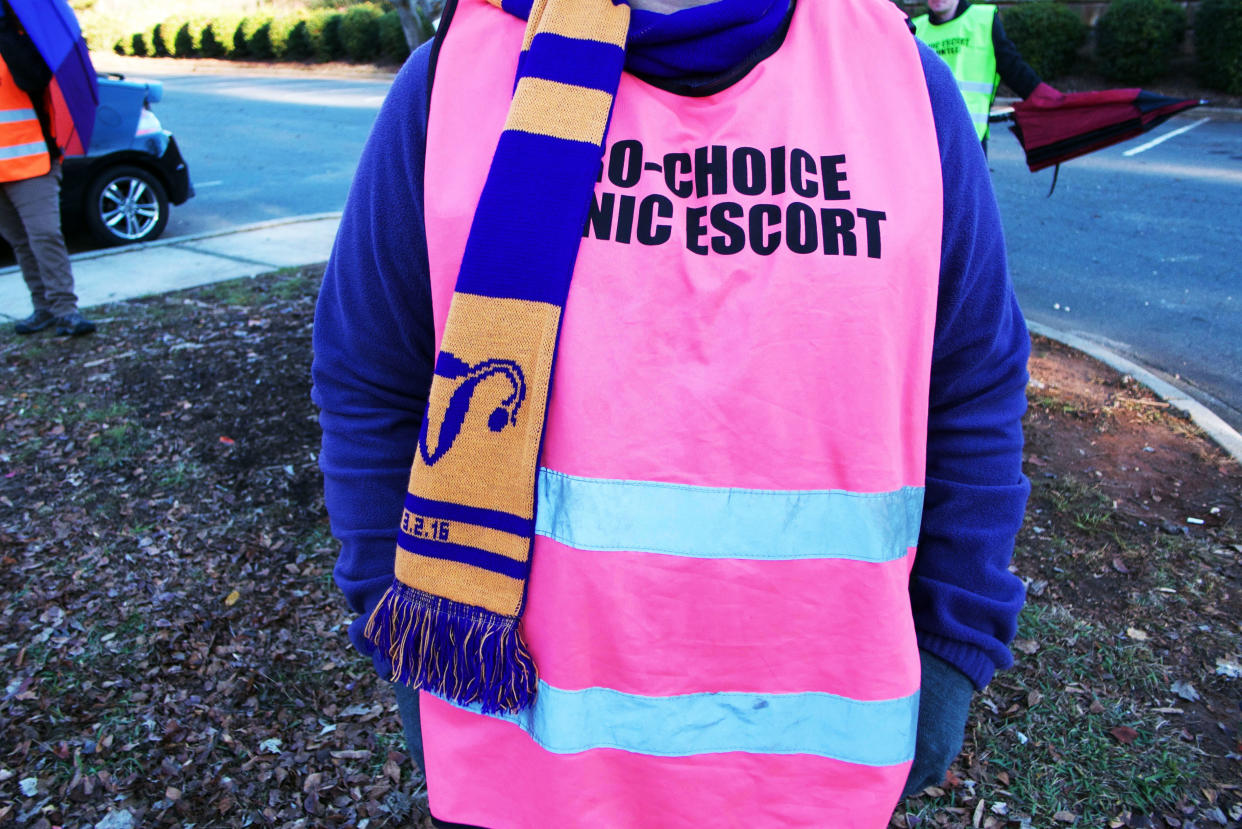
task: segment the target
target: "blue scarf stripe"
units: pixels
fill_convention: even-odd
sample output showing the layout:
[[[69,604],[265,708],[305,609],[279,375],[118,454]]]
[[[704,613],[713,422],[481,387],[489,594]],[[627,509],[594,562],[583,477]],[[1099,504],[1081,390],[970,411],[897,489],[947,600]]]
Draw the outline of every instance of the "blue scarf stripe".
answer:
[[[532,0],[503,0],[502,7],[504,11],[514,16],[524,20],[528,20],[532,4]]]
[[[424,498],[407,493],[405,500],[405,509],[412,513],[435,519],[467,523],[521,536],[530,536],[534,527],[534,520],[505,512]]]
[[[523,581],[527,578],[529,570],[529,562],[519,561],[494,553],[469,546],[440,541],[434,541],[413,536],[403,531],[398,531],[398,546],[406,552],[434,559],[458,562]]]
[[[525,77],[535,77],[614,93],[625,59],[624,51],[613,45],[596,41],[574,39],[551,33],[538,33],[532,41],[531,49],[520,57],[518,75]]]
[[[502,134],[472,224],[455,290],[482,296],[539,301],[560,306],[564,304],[590,204],[602,151],[597,145],[508,130]],[[550,222],[546,217],[564,217]]]

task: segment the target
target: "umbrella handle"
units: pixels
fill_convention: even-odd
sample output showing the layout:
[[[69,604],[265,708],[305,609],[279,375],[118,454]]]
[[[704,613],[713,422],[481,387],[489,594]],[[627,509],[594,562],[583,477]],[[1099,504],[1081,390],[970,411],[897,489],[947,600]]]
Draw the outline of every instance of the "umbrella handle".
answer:
[[[1059,176],[1059,172],[1061,164],[1057,163],[1054,169],[1054,174],[1049,191],[1046,196],[1046,198],[1050,198],[1054,192]]]

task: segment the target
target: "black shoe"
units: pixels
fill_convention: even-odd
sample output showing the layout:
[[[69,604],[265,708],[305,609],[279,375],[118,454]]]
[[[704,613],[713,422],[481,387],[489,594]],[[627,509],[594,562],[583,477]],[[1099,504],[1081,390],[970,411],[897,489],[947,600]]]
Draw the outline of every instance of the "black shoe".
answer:
[[[56,318],[57,325],[56,334],[60,336],[78,336],[96,332],[96,324],[82,316],[80,312],[76,311],[70,314]]]
[[[17,334],[24,335],[35,333],[49,326],[56,318],[48,309],[39,309],[34,311],[31,315],[17,322],[14,327]]]

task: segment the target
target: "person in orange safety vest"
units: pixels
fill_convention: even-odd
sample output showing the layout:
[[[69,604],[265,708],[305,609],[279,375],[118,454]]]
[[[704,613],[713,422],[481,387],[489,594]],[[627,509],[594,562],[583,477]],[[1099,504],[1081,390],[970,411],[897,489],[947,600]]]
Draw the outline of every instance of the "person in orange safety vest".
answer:
[[[59,195],[61,176],[60,151],[55,142],[48,113],[47,92],[52,73],[6,4],[0,3],[0,206],[0,233],[13,249],[31,295],[33,313],[14,324],[17,334],[31,334],[55,324],[58,336],[77,336],[94,332],[97,326],[78,311],[70,262],[61,227]]]

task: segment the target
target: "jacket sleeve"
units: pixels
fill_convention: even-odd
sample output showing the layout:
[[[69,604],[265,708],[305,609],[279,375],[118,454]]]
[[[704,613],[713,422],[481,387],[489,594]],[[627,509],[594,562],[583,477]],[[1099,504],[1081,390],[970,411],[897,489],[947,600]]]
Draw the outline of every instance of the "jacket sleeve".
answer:
[[[1021,56],[1015,44],[1009,39],[1004,31],[1000,13],[993,16],[992,33],[993,47],[996,59],[997,72],[1003,82],[1021,98],[1026,99],[1042,81],[1033,68],[1028,65]]]
[[[1009,279],[1000,219],[982,151],[949,68],[928,48],[919,43],[933,109],[943,171],[944,203],[940,283],[931,372],[925,504],[917,557],[909,586],[919,645],[959,669],[981,689],[996,671],[1013,663],[1007,644],[1015,634],[1017,617],[1024,600],[1023,584],[1008,568],[1015,538],[1021,523],[1030,486],[1021,472],[1022,443],[1021,418],[1025,410],[1029,337]]]
[[[361,635],[369,614],[392,581],[397,527],[431,378],[434,340],[423,211],[423,185],[430,43],[415,51],[397,77],[368,139],[346,204],[318,300],[313,334],[312,397],[319,409],[323,436],[319,462],[324,476],[325,498],[333,532],[342,545],[333,576],[357,617],[348,630],[355,647],[373,656],[378,670],[387,677],[390,668]]]

